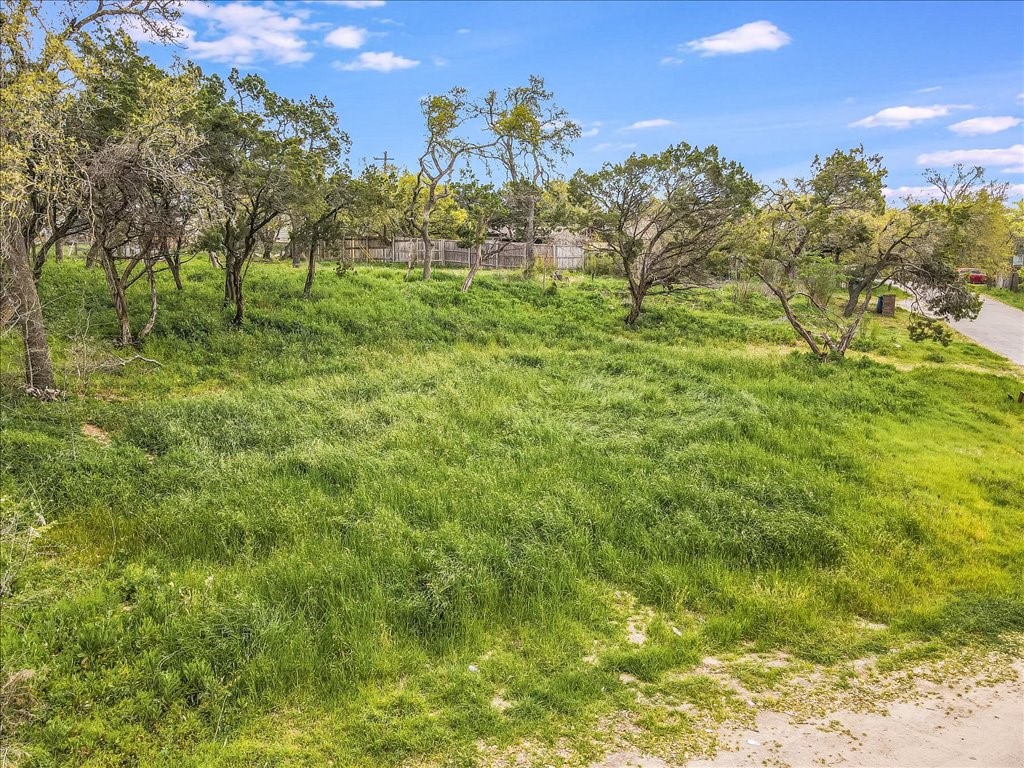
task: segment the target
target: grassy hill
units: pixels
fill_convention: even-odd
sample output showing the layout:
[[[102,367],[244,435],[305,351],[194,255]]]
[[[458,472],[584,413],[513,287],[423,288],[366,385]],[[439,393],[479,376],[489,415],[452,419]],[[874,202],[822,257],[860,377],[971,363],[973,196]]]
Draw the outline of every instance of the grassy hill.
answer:
[[[27,765],[325,765],[470,764],[528,741],[588,754],[591,733],[626,713],[638,733],[685,738],[695,721],[654,707],[654,694],[708,710],[730,706],[730,694],[692,670],[704,656],[784,651],[798,660],[829,665],[871,654],[938,653],[1024,631],[1024,412],[1006,396],[1020,390],[1020,371],[961,339],[948,348],[909,342],[902,320],[872,319],[848,361],[820,366],[802,353],[775,305],[758,295],[737,303],[726,288],[657,296],[635,331],[622,326],[624,284],[581,277],[557,286],[486,273],[466,296],[457,292],[461,274],[439,270],[431,283],[403,282],[401,270],[363,267],[343,278],[323,269],[312,301],[301,300],[302,274],[283,265],[254,265],[248,287],[251,318],[239,333],[220,308],[222,272],[190,263],[181,294],[163,284],[161,314],[142,354],[158,362],[111,363],[114,320],[100,271],[52,264],[42,286],[52,340],[70,398],[42,405],[19,394],[16,340],[2,341],[4,588],[2,640],[7,747]],[[637,698],[630,680],[648,685],[649,696]]]

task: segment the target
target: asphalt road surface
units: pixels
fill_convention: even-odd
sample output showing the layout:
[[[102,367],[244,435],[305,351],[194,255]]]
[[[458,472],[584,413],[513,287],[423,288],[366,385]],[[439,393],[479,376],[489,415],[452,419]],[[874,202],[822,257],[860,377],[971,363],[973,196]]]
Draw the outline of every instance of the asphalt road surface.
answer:
[[[980,313],[975,320],[950,321],[949,325],[978,344],[1006,358],[1019,365],[1024,366],[1024,312],[985,295]],[[900,303],[905,309],[910,309],[910,299]]]

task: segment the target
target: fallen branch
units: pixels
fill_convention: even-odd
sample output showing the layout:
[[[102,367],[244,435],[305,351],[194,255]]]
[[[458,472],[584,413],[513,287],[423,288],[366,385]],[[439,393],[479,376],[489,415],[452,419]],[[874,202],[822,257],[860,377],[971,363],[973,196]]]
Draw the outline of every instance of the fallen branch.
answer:
[[[65,392],[55,388],[39,388],[32,386],[27,386],[25,389],[26,394],[43,402],[53,402],[64,398]]]
[[[122,367],[136,360],[140,360],[154,365],[160,368],[162,365],[159,361],[136,354],[129,358],[119,358],[115,356],[112,361],[122,366]]]

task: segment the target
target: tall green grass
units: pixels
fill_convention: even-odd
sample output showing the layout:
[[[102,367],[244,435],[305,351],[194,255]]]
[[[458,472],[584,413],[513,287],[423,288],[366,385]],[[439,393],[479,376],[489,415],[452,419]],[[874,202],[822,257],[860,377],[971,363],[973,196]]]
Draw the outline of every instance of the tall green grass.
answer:
[[[1020,290],[1016,291],[1010,291],[1009,289],[984,286],[979,286],[978,291],[986,296],[990,296],[1006,304],[1014,307],[1018,309],[1024,310],[1024,291]]]
[[[163,285],[161,314],[143,355],[161,362],[92,370],[111,354],[114,325],[101,275],[71,263],[50,266],[42,285],[53,346],[73,396],[59,404],[38,404],[19,394],[15,340],[2,341],[4,519],[21,521],[3,552],[12,583],[0,629],[5,673],[34,669],[22,693],[30,705],[10,741],[27,765],[320,765],[397,765],[417,761],[474,763],[478,740],[499,745],[585,732],[622,704],[621,672],[658,685],[710,653],[781,650],[826,664],[924,639],[951,646],[1024,631],[1024,414],[1006,395],[1019,385],[1012,368],[972,345],[913,346],[897,322],[874,320],[857,344],[862,354],[841,364],[818,365],[802,353],[775,305],[757,295],[738,305],[716,290],[655,297],[635,331],[622,326],[624,284],[610,277],[547,285],[489,273],[461,295],[459,273],[439,270],[430,283],[404,282],[400,270],[362,267],[345,278],[322,272],[312,301],[301,300],[302,274],[280,265],[253,266],[249,322],[236,332],[219,306],[221,273],[191,263],[181,294]],[[630,644],[625,628],[630,615],[646,617],[646,644]],[[82,435],[83,422],[109,433],[109,445]],[[863,629],[864,619],[889,625],[884,632]]]

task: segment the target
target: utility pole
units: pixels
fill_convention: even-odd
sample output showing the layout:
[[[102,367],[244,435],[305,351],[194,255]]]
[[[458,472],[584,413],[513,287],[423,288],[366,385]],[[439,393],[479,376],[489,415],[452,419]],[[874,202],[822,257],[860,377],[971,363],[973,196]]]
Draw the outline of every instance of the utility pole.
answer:
[[[385,150],[382,157],[374,157],[373,160],[381,160],[383,163],[383,170],[385,174],[388,172],[388,152]]]

